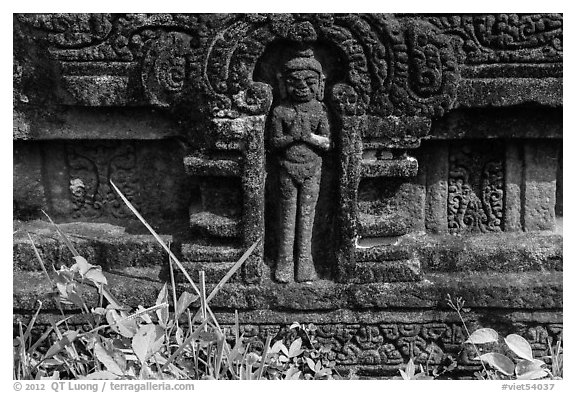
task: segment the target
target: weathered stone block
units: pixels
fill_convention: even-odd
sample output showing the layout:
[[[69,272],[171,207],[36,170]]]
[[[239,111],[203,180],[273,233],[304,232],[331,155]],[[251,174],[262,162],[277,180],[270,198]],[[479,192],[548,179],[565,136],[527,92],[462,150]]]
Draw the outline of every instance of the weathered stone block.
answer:
[[[527,141],[524,147],[525,163],[524,204],[524,230],[528,231],[541,230],[553,230],[555,226],[556,186],[558,155],[558,149],[557,144],[538,141]]]
[[[13,181],[13,211],[15,218],[28,218],[38,216],[41,209],[45,209],[46,203],[46,198],[42,172],[42,160],[41,147],[37,144],[16,143],[14,146]]]

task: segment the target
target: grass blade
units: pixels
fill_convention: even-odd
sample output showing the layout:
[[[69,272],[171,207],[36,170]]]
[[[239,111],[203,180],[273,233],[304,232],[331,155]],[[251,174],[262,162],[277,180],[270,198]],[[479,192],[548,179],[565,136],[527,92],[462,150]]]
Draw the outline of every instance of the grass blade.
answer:
[[[38,260],[43,271],[51,285],[51,287],[55,287],[46,269],[42,259],[31,237],[30,233],[27,233],[28,237],[30,241],[35,254]]]
[[[171,251],[160,237],[153,228],[152,228],[131,203],[117,187],[111,179],[110,184],[123,201],[149,231],[153,236],[165,250],[173,260],[185,276],[190,283],[192,287],[200,297],[200,292],[198,288],[191,278],[186,270],[175,255]]]
[[[262,376],[266,362],[266,358],[269,350],[272,338],[270,335],[267,335],[266,343],[265,344],[262,355],[261,364],[258,370],[257,377],[256,379],[259,380],[263,377]]]
[[[41,210],[42,212],[48,219],[51,222],[63,239],[66,245],[73,255],[75,257],[80,256],[80,255],[75,248],[68,238],[55,222],[51,219],[49,215],[43,210]]]

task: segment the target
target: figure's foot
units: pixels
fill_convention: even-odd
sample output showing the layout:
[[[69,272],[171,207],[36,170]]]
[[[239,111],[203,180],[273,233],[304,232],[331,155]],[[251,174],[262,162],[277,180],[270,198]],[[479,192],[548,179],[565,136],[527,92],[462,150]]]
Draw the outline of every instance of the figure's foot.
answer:
[[[301,282],[310,282],[318,280],[318,278],[312,259],[308,258],[299,260],[298,264],[296,277],[296,281]]]
[[[293,260],[289,259],[279,259],[276,268],[275,273],[275,277],[278,282],[285,283],[293,282],[294,278],[294,265]]]

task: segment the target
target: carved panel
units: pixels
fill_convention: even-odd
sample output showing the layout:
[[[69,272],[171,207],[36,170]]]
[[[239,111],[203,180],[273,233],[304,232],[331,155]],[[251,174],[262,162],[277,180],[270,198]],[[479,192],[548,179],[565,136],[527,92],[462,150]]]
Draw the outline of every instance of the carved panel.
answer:
[[[387,366],[391,368],[397,368],[412,358],[418,363],[437,365],[448,355],[457,360],[460,367],[471,369],[480,368],[480,363],[473,359],[477,356],[471,345],[464,345],[467,335],[461,323],[430,322],[426,323],[355,324],[315,324],[313,334],[317,341],[316,345],[329,348],[328,359],[335,360],[338,366]],[[531,324],[522,322],[516,324],[516,332],[527,338],[538,357],[546,356],[542,346],[549,338],[553,344],[561,337],[562,324]],[[240,325],[240,332],[247,340],[258,344],[253,348],[260,348],[268,335],[278,338],[284,337],[288,342],[296,338],[295,330],[288,329],[283,325]],[[223,326],[229,339],[233,339],[233,326]],[[475,329],[477,324],[472,323],[467,327]]]
[[[562,34],[563,20],[562,14],[488,14],[490,15],[438,16],[425,18],[431,23],[438,27],[445,33],[453,36],[458,44],[458,48],[466,63],[472,64],[501,63],[533,63],[562,62],[563,46],[563,38]]]
[[[448,198],[448,228],[451,233],[482,232],[499,232],[503,231],[504,185],[504,158],[503,147],[497,143],[474,143],[476,144],[455,145],[451,147],[449,159]]]
[[[131,215],[109,184],[111,178],[125,195],[138,208],[136,199],[138,187],[138,178],[136,168],[136,157],[133,144],[118,144],[102,142],[94,142],[89,144],[67,144],[67,158],[69,166],[70,188],[74,209],[72,214],[73,218],[85,218],[89,219],[98,218],[105,214],[109,214],[116,218],[125,218]]]

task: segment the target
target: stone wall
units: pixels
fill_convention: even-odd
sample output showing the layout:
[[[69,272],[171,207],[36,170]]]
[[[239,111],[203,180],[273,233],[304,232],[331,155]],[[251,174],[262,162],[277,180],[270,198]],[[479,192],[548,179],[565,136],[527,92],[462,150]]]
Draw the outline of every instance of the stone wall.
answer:
[[[446,294],[463,296],[470,308],[469,324],[523,334],[540,356],[548,340],[562,337],[562,15],[551,14],[459,15],[119,14],[15,14],[14,19],[14,318],[25,318],[49,289],[43,282],[27,234],[32,236],[47,264],[70,264],[71,256],[40,211],[44,210],[68,233],[82,255],[106,270],[114,294],[131,306],[152,304],[167,274],[167,256],[111,189],[111,179],[167,242],[195,279],[201,269],[214,285],[253,242],[260,241],[251,258],[211,303],[226,326],[237,309],[246,334],[256,340],[268,332],[281,332],[293,321],[317,324],[320,339],[333,344],[333,355],[342,371],[353,369],[367,376],[390,375],[411,357],[438,363],[445,352],[457,356],[462,373],[479,367],[461,348],[462,328],[445,304]],[[282,149],[274,132],[281,132],[293,142]],[[57,308],[46,298],[44,319]],[[188,286],[182,277],[176,277],[182,290]]]

